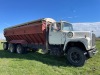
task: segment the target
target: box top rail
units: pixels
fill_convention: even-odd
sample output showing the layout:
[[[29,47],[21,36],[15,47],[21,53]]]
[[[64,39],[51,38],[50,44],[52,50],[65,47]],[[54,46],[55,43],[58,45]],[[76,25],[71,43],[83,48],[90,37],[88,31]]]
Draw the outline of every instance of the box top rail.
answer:
[[[14,25],[16,26],[12,26],[4,29],[4,31],[7,30],[14,28],[21,27],[19,26],[24,26],[34,22],[43,21],[43,20],[53,22],[55,22],[55,20],[51,18],[41,18],[41,19],[30,21],[25,23]]]

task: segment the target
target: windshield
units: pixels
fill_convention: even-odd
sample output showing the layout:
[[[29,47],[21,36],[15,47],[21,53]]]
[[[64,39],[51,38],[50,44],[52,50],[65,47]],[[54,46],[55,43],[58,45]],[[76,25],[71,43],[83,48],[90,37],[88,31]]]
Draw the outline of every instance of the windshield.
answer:
[[[64,22],[62,24],[62,30],[71,31],[73,31],[73,28],[71,24]]]

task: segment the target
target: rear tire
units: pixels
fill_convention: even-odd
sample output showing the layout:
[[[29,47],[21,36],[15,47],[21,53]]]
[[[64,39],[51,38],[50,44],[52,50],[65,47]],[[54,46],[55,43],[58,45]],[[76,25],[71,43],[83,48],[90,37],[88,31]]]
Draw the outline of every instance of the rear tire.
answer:
[[[16,52],[16,48],[15,44],[9,44],[8,50],[10,51],[8,52],[15,53]]]
[[[84,56],[84,51],[77,47],[72,47],[68,49],[67,55],[67,59],[70,64],[74,66],[78,66],[76,67],[80,66],[83,66],[85,62],[86,58],[85,54]]]
[[[3,44],[3,48],[4,50],[8,50],[8,43],[6,42],[4,43]]]
[[[18,54],[22,54],[26,53],[26,52],[25,48],[21,45],[17,45],[16,50],[16,51]]]

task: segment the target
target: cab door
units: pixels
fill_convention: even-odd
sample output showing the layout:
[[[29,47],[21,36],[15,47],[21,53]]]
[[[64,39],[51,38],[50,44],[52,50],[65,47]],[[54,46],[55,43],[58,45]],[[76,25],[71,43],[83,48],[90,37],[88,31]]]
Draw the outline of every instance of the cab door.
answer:
[[[62,34],[61,30],[58,30],[54,28],[54,25],[51,25],[49,31],[49,44],[54,44],[58,45],[62,43]],[[60,26],[61,26],[61,25],[60,24]]]

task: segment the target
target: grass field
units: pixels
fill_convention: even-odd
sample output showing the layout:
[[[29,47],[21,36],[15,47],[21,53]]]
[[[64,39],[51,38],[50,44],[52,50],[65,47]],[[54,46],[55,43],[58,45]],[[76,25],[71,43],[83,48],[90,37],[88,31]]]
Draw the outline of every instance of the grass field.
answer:
[[[97,44],[97,48],[99,51],[94,57],[89,59],[89,61],[88,59],[83,67],[75,67],[65,63],[65,59],[64,57],[62,58],[55,57],[47,55],[44,55],[40,53],[35,53],[29,52],[31,53],[21,55],[19,54],[13,53],[15,54],[11,53],[7,52],[9,51],[4,51],[2,48],[2,44],[0,44],[0,75],[100,75],[100,41],[97,41],[96,44]]]

